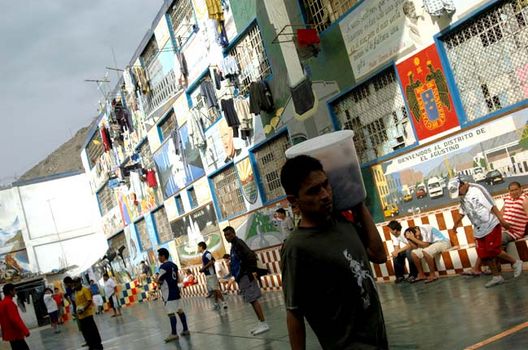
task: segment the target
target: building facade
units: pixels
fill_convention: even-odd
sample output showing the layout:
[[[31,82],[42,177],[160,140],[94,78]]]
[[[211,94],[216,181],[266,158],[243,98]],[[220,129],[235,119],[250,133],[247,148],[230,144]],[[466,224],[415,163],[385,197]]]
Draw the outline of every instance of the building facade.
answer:
[[[122,79],[101,109],[99,121],[87,140],[81,156],[99,207],[104,233],[111,249],[122,252],[121,271],[128,274],[143,259],[155,265],[157,248],[166,246],[177,263],[184,267],[200,263],[196,245],[203,240],[218,258],[227,250],[220,229],[230,224],[254,250],[279,245],[285,237],[273,215],[278,207],[288,208],[278,174],[285,160],[284,151],[293,144],[335,130],[352,129],[367,191],[367,203],[380,229],[389,217],[406,219],[420,213],[450,212],[455,202],[449,198],[446,187],[451,178],[458,175],[484,183],[495,196],[505,192],[507,181],[527,182],[528,162],[527,156],[528,38],[528,3],[524,1],[455,0],[451,1],[397,0],[342,1],[332,0],[207,1],[202,0],[166,0],[124,71]],[[431,197],[428,190],[434,185],[444,189]],[[459,237],[458,242],[472,243],[470,239]],[[477,171],[484,174],[476,180]]]

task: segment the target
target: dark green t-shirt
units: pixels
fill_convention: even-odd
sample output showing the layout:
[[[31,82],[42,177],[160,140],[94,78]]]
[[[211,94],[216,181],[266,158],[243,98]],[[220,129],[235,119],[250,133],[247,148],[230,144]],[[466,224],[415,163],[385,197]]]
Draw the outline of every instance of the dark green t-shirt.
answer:
[[[366,251],[353,224],[342,222],[334,222],[323,228],[299,228],[292,233],[285,243],[281,253],[283,288],[287,309],[301,311],[317,336],[323,349],[387,349],[388,347],[383,316],[379,299]]]

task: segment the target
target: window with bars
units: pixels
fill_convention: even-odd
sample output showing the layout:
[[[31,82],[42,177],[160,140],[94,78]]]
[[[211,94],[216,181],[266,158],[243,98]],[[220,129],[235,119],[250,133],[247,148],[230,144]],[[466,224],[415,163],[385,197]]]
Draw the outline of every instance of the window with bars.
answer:
[[[173,234],[169,224],[165,209],[164,208],[160,208],[153,213],[153,217],[155,221],[156,226],[159,240],[160,243],[164,243],[169,241],[173,239]]]
[[[198,205],[198,202],[195,190],[193,187],[187,190],[189,200],[191,208],[195,209]]]
[[[171,111],[168,116],[167,116],[158,124],[158,128],[160,133],[161,139],[162,142],[171,136],[172,131],[176,129],[176,119],[175,115],[173,111]]]
[[[146,46],[141,55],[141,60],[142,58],[145,67],[147,67],[155,60],[157,56],[159,51],[155,37],[154,38],[154,34]]]
[[[258,171],[264,192],[265,201],[270,201],[284,195],[285,194],[280,181],[280,172],[282,167],[286,161],[285,151],[290,145],[287,134],[285,133],[262,146],[257,150],[253,151],[256,161]]]
[[[152,155],[149,144],[147,140],[143,141],[145,142],[142,142],[138,149],[138,152],[140,156],[142,161],[143,167],[148,169],[149,168],[154,167],[154,164]]]
[[[179,45],[183,44],[191,35],[193,31],[196,24],[191,0],[175,0],[172,4],[168,11],[169,16],[171,20],[171,24],[173,31],[175,37]]]
[[[222,218],[230,217],[243,212],[246,210],[244,201],[237,173],[234,166],[229,166],[220,173],[211,178],[214,187],[214,191],[216,195],[218,204]]]
[[[185,211],[184,208],[182,199],[180,195],[179,195],[175,197],[176,206],[178,213],[178,215],[183,215]]]
[[[145,219],[142,219],[135,224],[136,228],[139,238],[141,249],[143,251],[147,250],[152,248],[152,243],[150,239]]]
[[[335,21],[348,10],[354,6],[359,0],[302,0],[306,15],[308,24],[312,25],[316,30],[320,32],[328,28],[331,23]]]
[[[103,216],[116,206],[118,205],[117,200],[113,190],[109,187],[107,182],[97,193],[97,197],[101,211],[101,215]]]
[[[256,22],[230,51],[229,54],[235,57],[240,69],[239,79],[240,83],[240,90],[241,94],[245,94],[248,90],[251,82],[260,80],[265,78],[271,74],[271,67],[265,52],[260,30]]]
[[[333,104],[334,111],[344,129],[350,129],[354,131],[354,143],[359,158],[362,163],[370,161],[415,142],[415,138],[413,134],[401,91],[397,81],[394,68],[390,67],[353,89],[347,94]]]
[[[104,152],[104,146],[102,142],[101,135],[99,130],[98,128],[90,140],[86,148],[87,155],[89,162],[90,166],[93,167],[97,161],[102,155]]]
[[[441,38],[445,50],[456,82],[465,112],[469,121],[476,120],[490,113],[528,98],[528,2],[519,0],[500,1],[483,13],[474,17]]]

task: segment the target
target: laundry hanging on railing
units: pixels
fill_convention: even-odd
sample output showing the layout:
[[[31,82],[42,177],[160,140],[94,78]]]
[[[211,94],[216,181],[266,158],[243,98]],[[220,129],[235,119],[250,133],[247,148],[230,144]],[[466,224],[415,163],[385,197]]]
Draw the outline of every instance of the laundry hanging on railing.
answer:
[[[222,61],[221,65],[221,69],[224,76],[224,77],[229,78],[232,76],[237,76],[240,72],[237,61],[236,60],[232,55],[227,55]]]
[[[222,99],[221,102],[221,108],[224,113],[224,116],[226,120],[228,126],[232,128],[233,130],[233,137],[238,137],[238,129],[240,125],[240,121],[234,106],[234,102],[232,98],[228,99]]]
[[[191,113],[191,117],[189,119],[190,126],[189,131],[189,135],[191,142],[195,147],[200,148],[206,148],[206,144],[204,132],[201,126],[202,125],[201,118],[201,112],[197,109],[193,109]]]
[[[103,125],[100,129],[101,136],[105,152],[109,152],[112,148],[112,143],[108,129]]]
[[[268,85],[266,81],[261,80],[256,82],[252,82],[249,89],[250,108],[250,112],[256,114],[260,114],[262,110],[266,112],[270,113],[274,111],[274,104],[271,92]]]
[[[200,85],[200,93],[204,99],[206,104],[208,108],[216,107],[217,108],[218,107],[218,103],[216,95],[215,90],[212,83],[209,79],[205,79]]]

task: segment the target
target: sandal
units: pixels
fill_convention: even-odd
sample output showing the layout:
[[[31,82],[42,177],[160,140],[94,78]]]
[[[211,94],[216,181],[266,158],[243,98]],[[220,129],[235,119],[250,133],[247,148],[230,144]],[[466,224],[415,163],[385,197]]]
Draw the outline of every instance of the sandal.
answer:
[[[481,276],[482,272],[477,272],[470,270],[471,271],[466,271],[462,272],[462,274],[460,275],[464,276],[477,277]]]
[[[415,283],[419,282],[424,281],[427,279],[425,278],[415,278],[413,282],[410,283]]]
[[[427,279],[425,282],[425,284],[428,284],[433,282],[438,281],[439,278],[437,277],[433,279]]]
[[[416,279],[417,278],[413,276],[409,276],[407,279],[407,282],[411,283],[415,283],[414,282]]]

